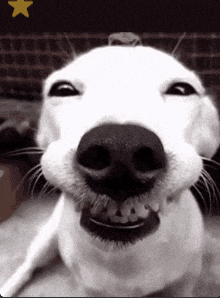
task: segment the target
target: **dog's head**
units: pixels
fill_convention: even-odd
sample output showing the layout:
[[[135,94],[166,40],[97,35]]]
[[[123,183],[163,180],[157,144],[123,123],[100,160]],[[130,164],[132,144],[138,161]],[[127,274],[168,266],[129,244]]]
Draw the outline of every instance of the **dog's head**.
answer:
[[[207,94],[197,75],[185,67],[173,57],[156,49],[141,46],[133,47],[124,47],[117,46],[97,48],[81,56],[63,68],[51,74],[44,84],[44,99],[37,137],[37,141],[40,147],[45,149],[41,162],[44,175],[49,182],[59,188],[76,202],[76,213],[80,215],[80,224],[83,229],[103,240],[126,243],[133,243],[155,232],[160,226],[161,214],[168,212],[178,201],[180,196],[198,180],[202,170],[202,156],[210,158],[215,152],[219,144],[219,125],[217,111],[211,99]]]

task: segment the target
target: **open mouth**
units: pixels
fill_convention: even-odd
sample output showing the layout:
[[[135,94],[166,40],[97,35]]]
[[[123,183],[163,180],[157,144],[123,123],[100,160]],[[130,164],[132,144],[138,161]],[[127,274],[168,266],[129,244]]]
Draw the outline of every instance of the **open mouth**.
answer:
[[[82,210],[81,219],[80,223],[83,228],[93,235],[98,237],[102,240],[109,241],[120,242],[124,244],[133,243],[140,240],[156,231],[159,226],[160,222],[159,217],[157,212],[152,210],[149,206],[144,205],[140,209],[140,202],[138,208],[133,207],[122,212],[110,209],[106,208],[103,208],[102,212],[94,215],[90,208],[86,208]]]

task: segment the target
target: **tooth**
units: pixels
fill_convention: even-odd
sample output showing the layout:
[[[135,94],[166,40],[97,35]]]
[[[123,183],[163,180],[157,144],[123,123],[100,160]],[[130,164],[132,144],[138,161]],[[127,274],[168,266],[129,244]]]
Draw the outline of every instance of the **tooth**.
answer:
[[[128,217],[113,216],[111,217],[110,218],[110,219],[112,222],[125,224],[126,223],[128,222]]]
[[[94,206],[90,209],[91,216],[92,215],[93,216],[97,215],[96,209],[97,210]]]
[[[159,202],[155,201],[150,201],[152,202],[148,203],[149,206],[153,211],[158,212],[159,210]]]
[[[107,213],[108,217],[114,216],[116,213],[118,209],[117,203],[111,200],[112,201],[109,201],[107,208]]]
[[[120,222],[120,217],[118,216],[110,216],[110,220],[115,223],[116,223]]]
[[[149,212],[149,208],[145,208],[147,207],[145,206],[139,202],[135,202],[134,206],[136,213],[138,216],[138,217],[142,218],[146,218],[148,216]]]
[[[121,206],[120,211],[123,217],[124,216],[129,216],[131,211],[131,204],[127,203],[125,203]]]
[[[125,217],[121,217],[121,221],[120,222],[125,224],[126,223],[128,222],[128,216],[123,216]]]
[[[142,218],[143,219],[148,217],[150,211],[148,210],[150,209],[144,209],[144,207],[140,213],[138,213],[138,217]]]
[[[103,211],[103,207],[104,206],[100,205],[97,204],[93,206],[90,210],[90,212],[92,216],[96,216],[97,214],[101,213],[102,209]]]
[[[138,215],[138,216],[143,212],[141,211],[145,209],[144,208],[143,204],[139,203],[140,202],[135,202],[134,207],[135,211]]]
[[[134,222],[138,220],[138,216],[134,213],[135,214],[130,214],[128,218],[130,220],[128,221]]]

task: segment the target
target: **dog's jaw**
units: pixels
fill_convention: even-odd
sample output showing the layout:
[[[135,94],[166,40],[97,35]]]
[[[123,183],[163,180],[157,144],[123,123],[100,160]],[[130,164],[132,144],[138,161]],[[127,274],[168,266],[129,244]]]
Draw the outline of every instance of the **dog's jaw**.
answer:
[[[113,241],[122,245],[133,244],[147,236],[156,231],[159,226],[160,221],[159,220],[158,214],[147,206],[140,203],[136,203],[133,208],[128,211],[123,217],[122,214],[126,207],[122,208],[122,212],[120,212],[120,208],[110,209],[104,208],[96,215],[92,215],[89,209],[83,209],[82,211],[80,224],[84,228],[90,233],[94,236],[99,238],[104,241]]]
[[[180,279],[183,274],[187,271],[190,276],[190,265],[195,264],[194,268],[197,273],[201,269],[198,260],[201,251],[203,228],[201,216],[197,205],[190,192],[186,190],[179,196],[179,200],[175,200],[170,204],[168,214],[164,214],[158,213],[161,223],[156,232],[131,245],[125,245],[111,241],[103,241],[98,237],[94,237],[80,226],[80,212],[75,210],[75,203],[71,196],[63,195],[65,200],[62,218],[60,223],[59,244],[61,256],[66,264],[74,273],[77,267],[76,275],[78,283],[83,285],[84,290],[89,291],[83,295],[91,296],[92,289],[101,295],[106,296],[145,296],[164,288],[168,284]],[[193,216],[193,221],[189,220]]]

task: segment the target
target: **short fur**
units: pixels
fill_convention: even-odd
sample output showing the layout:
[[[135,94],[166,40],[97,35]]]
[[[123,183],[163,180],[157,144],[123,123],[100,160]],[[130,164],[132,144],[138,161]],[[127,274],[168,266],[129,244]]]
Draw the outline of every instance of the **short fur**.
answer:
[[[152,295],[160,291],[165,295],[182,296],[191,296],[196,281],[201,271],[204,232],[202,215],[195,199],[189,189],[198,181],[203,167],[201,155],[211,159],[219,145],[219,122],[217,110],[204,88],[198,76],[184,66],[173,57],[153,48],[141,46],[132,47],[110,46],[95,49],[81,56],[61,69],[52,73],[44,83],[44,98],[37,136],[37,142],[44,151],[41,161],[43,173],[47,180],[62,191],[60,198],[51,217],[36,237],[28,250],[26,260],[0,290],[1,296],[14,296],[29,279],[34,269],[44,264],[58,251],[67,267],[71,270],[76,282],[76,287],[73,296],[87,296],[91,293],[96,293],[100,296],[141,296]],[[159,228],[155,232],[132,243],[105,241],[88,233],[80,224],[81,210],[87,204],[95,204],[95,214],[102,210],[102,205],[115,201],[106,195],[101,195],[90,189],[74,162],[78,146],[83,135],[91,129],[107,123],[127,124],[131,123],[154,132],[161,141],[166,155],[167,167],[157,178],[153,188],[137,197],[129,198],[133,203],[138,200],[143,204],[149,204],[157,213],[160,220]],[[78,90],[80,94],[73,96],[50,96],[51,86],[60,81],[68,82]],[[189,84],[197,92],[183,95],[172,95],[167,92],[171,86],[180,81]]]

